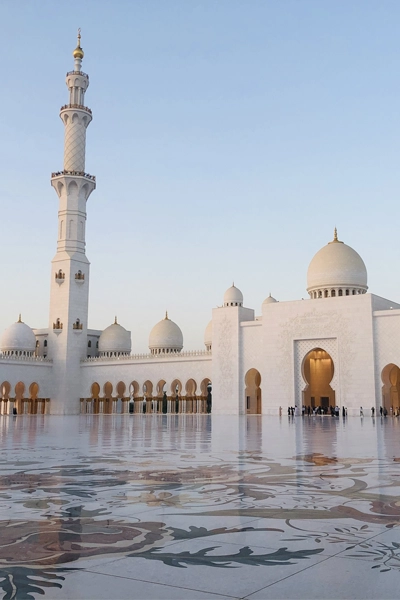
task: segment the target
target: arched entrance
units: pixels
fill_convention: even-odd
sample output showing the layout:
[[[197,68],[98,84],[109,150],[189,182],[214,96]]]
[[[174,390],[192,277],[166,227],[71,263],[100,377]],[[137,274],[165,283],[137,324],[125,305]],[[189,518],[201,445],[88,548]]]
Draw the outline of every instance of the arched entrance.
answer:
[[[382,371],[381,378],[383,383],[382,390],[382,406],[389,412],[391,408],[395,411],[400,405],[400,370],[398,366],[392,363],[387,365]]]
[[[324,409],[324,411],[328,410],[330,406],[335,406],[335,392],[330,385],[334,375],[334,364],[332,359],[328,352],[320,348],[316,348],[308,353],[303,360],[302,371],[303,377],[307,384],[303,391],[303,406],[319,407]]]
[[[262,398],[260,384],[261,386],[261,376],[258,370],[253,368],[246,372],[245,379],[245,384],[246,410],[246,414],[261,414],[262,410]]]

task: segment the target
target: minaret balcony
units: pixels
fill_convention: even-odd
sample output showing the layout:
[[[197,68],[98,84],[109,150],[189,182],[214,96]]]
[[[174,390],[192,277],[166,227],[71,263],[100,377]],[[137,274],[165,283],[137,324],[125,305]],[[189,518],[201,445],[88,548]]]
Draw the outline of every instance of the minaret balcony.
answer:
[[[91,181],[96,182],[96,177],[82,171],[74,171],[62,170],[64,171],[54,172],[50,175],[52,179],[63,176],[83,177],[90,180]]]
[[[85,77],[89,80],[89,75],[81,71],[74,71],[76,70],[67,72],[66,77],[73,75],[79,75]]]
[[[88,113],[88,114],[92,115],[92,110],[89,108],[83,105],[77,104],[66,104],[60,108],[60,112],[61,112],[68,109],[76,109],[81,110]]]

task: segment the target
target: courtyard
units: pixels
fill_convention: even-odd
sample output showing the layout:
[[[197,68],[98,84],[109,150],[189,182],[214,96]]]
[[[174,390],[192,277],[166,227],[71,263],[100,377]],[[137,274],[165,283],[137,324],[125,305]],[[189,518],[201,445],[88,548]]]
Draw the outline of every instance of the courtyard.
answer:
[[[43,415],[1,416],[1,486],[0,589],[2,598],[93,599],[260,599],[397,598],[400,579],[400,419],[373,417],[365,410],[365,417],[345,419],[327,416],[286,417],[150,414],[57,416]]]

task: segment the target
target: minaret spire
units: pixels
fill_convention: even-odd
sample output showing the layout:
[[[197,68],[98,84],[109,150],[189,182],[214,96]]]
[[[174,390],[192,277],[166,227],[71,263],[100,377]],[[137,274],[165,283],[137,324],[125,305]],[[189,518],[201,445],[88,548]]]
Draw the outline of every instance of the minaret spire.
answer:
[[[96,188],[95,177],[88,174],[85,168],[86,130],[92,119],[92,111],[84,105],[85,94],[89,85],[89,76],[81,70],[82,61],[84,54],[81,44],[81,35],[78,29],[77,46],[73,52],[74,62],[74,70],[67,73],[66,84],[69,91],[69,101],[60,110],[60,116],[64,126],[64,163],[63,170],[52,173],[51,184],[55,189],[59,199],[57,249],[52,266],[49,324],[49,356],[53,361],[53,366],[58,378],[53,398],[57,407],[55,412],[79,412],[79,394],[75,382],[79,381],[80,361],[86,357],[87,342],[89,278],[89,262],[86,256],[85,247],[86,203],[91,193]],[[64,275],[62,279],[53,276],[61,271]],[[58,323],[63,323],[63,328],[54,327]]]

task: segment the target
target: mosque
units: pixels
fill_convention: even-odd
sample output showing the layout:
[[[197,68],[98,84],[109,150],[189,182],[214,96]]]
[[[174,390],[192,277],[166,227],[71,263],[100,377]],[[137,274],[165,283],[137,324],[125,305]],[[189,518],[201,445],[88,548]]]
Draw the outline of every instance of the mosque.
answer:
[[[63,170],[52,173],[51,183],[59,199],[57,251],[52,261],[49,320],[47,328],[32,329],[20,319],[3,332],[0,342],[0,413],[59,414],[144,412],[242,414],[278,415],[290,406],[346,407],[349,415],[359,415],[361,405],[365,411],[382,406],[396,410],[400,403],[400,305],[368,292],[366,267],[358,253],[339,239],[335,229],[333,240],[315,254],[308,268],[307,285],[309,299],[279,302],[269,295],[262,304],[260,315],[245,306],[242,292],[233,285],[224,293],[222,306],[212,310],[212,319],[205,329],[204,350],[185,352],[182,331],[167,315],[149,333],[149,354],[132,354],[130,333],[117,320],[103,331],[88,329],[89,263],[85,251],[86,202],[96,186],[96,178],[85,171],[86,130],[92,119],[92,111],[84,105],[90,77],[81,70],[83,55],[79,33],[77,46],[73,53],[75,67],[65,76],[70,98],[59,113],[65,129]]]

